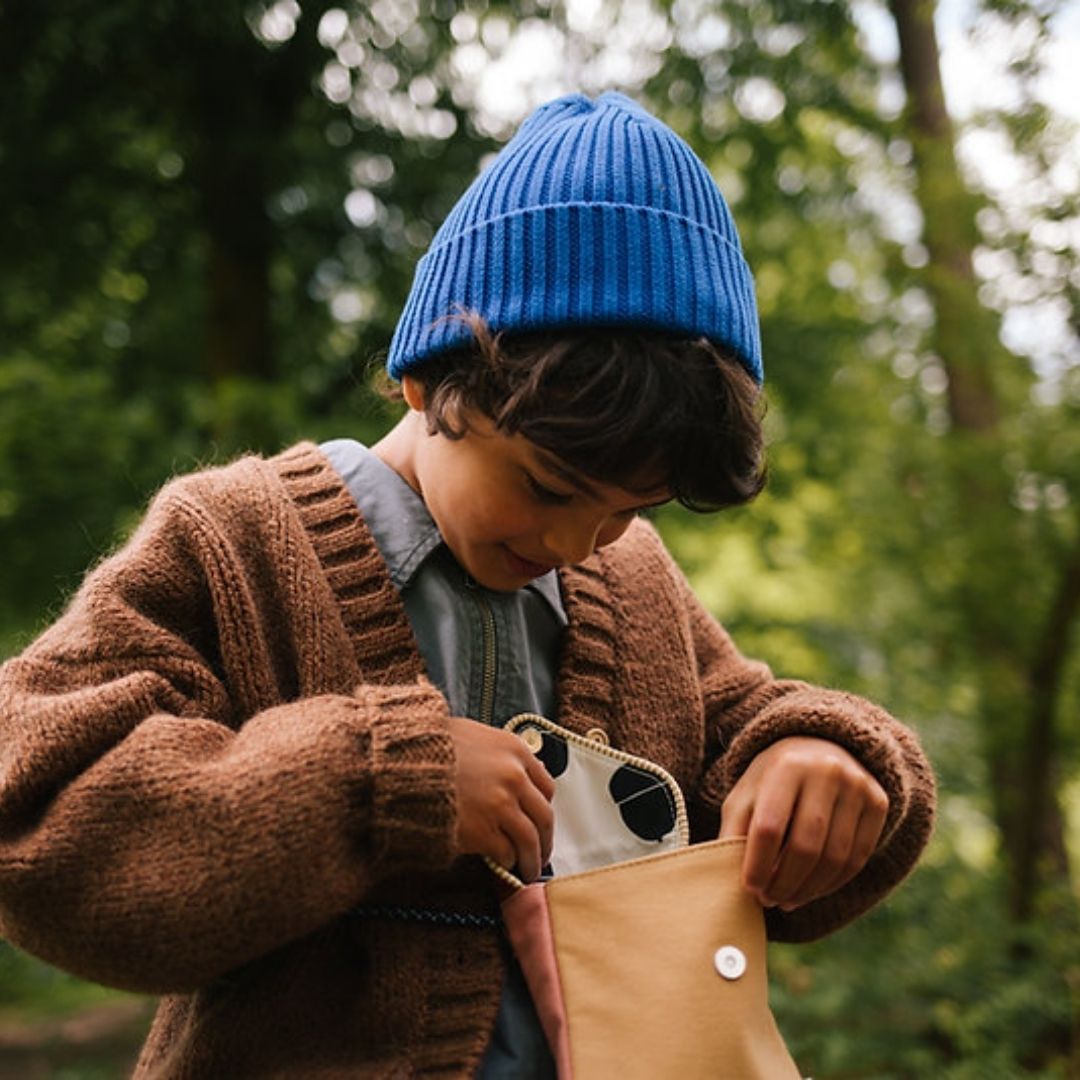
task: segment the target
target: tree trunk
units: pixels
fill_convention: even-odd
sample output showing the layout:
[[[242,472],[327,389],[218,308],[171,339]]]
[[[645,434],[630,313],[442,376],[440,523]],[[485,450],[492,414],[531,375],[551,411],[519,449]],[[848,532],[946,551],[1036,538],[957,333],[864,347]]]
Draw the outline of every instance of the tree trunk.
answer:
[[[182,113],[189,121],[194,160],[193,177],[200,196],[207,245],[206,280],[207,286],[206,371],[214,382],[235,376],[266,380],[274,377],[270,268],[275,233],[266,204],[283,175],[293,171],[281,144],[298,108],[311,92],[310,78],[324,52],[315,35],[319,17],[330,5],[329,0],[305,2],[302,21],[291,40],[270,50],[258,41],[236,9],[206,15],[193,21],[181,54],[203,58],[199,68],[184,79]]]
[[[207,293],[207,317],[205,350],[206,370],[214,383],[235,375],[269,380],[274,368],[271,344],[269,263],[270,255],[270,226],[265,212],[266,182],[259,158],[237,161],[235,149],[210,136],[204,149],[207,158],[203,183],[204,218],[208,243],[206,271]]]
[[[995,386],[995,371],[1012,359],[999,341],[997,317],[980,305],[971,257],[977,238],[974,201],[957,167],[952,126],[944,101],[934,23],[934,0],[889,0],[900,40],[900,67],[908,98],[907,127],[914,149],[918,199],[924,218],[924,240],[930,256],[924,282],[935,311],[934,348],[947,372],[952,489],[967,562],[958,591],[970,647],[979,664],[985,742],[997,818],[1010,877],[1009,910],[1018,925],[1032,920],[1042,884],[1068,883],[1063,820],[1054,765],[1058,741],[1055,720],[1058,711],[1067,634],[1080,606],[1080,570],[1065,572],[1057,598],[1032,651],[1030,629],[1019,625],[1017,589],[1026,548],[1018,533],[1001,425],[1002,403]]]
[[[266,207],[269,184],[268,167],[278,126],[268,114],[258,67],[252,63],[260,47],[241,24],[246,40],[225,39],[205,49],[194,100],[195,179],[200,193],[207,244],[206,259],[207,311],[204,367],[214,383],[233,376],[269,379],[273,372],[270,323],[269,270],[271,236]]]

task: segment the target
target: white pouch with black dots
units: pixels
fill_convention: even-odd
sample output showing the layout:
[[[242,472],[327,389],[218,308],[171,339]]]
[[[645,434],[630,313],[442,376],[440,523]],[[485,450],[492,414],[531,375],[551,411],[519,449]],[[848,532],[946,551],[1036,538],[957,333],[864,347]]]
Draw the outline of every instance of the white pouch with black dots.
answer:
[[[555,782],[553,847],[549,865],[545,867],[543,877],[559,877],[685,847],[690,840],[684,797],[675,779],[659,765],[613,748],[598,739],[578,735],[537,714],[522,713],[508,720],[506,729],[518,735],[545,766]]]

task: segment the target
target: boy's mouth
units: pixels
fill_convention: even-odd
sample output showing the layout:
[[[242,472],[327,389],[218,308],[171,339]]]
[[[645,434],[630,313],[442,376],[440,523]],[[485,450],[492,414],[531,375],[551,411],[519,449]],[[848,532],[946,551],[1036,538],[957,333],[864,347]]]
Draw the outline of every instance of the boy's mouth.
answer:
[[[538,563],[524,558],[516,554],[508,547],[503,548],[512,571],[517,575],[533,578],[542,576],[556,567],[552,563]]]

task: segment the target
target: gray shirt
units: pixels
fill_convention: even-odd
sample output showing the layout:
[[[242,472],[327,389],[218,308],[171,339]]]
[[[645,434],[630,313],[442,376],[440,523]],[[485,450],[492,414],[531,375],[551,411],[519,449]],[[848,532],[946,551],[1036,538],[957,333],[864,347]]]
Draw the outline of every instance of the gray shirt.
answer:
[[[555,682],[559,652],[566,619],[554,571],[513,593],[494,592],[476,584],[463,570],[446,547],[421,497],[392,469],[359,442],[339,438],[320,447],[352,493],[399,590],[430,679],[446,695],[452,714],[500,725],[516,713],[528,711],[555,718],[557,709]],[[519,968],[511,958],[493,1039],[477,1075],[484,1080],[546,1080],[555,1076],[554,1065]]]

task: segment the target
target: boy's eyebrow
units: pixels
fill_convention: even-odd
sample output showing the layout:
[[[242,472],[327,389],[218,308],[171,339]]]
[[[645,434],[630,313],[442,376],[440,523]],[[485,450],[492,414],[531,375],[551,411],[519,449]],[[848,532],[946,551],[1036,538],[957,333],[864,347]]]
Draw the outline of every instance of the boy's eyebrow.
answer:
[[[544,467],[588,497],[594,499],[599,499],[600,495],[586,478],[561,461],[557,456],[545,450],[537,448],[536,453],[537,458]],[[666,493],[652,502],[643,503],[640,509],[645,510],[660,506],[670,501],[672,497],[670,493]]]
[[[537,448],[536,455],[540,462],[546,469],[590,498],[597,499],[600,493],[581,475],[562,462],[559,458],[547,451]]]

